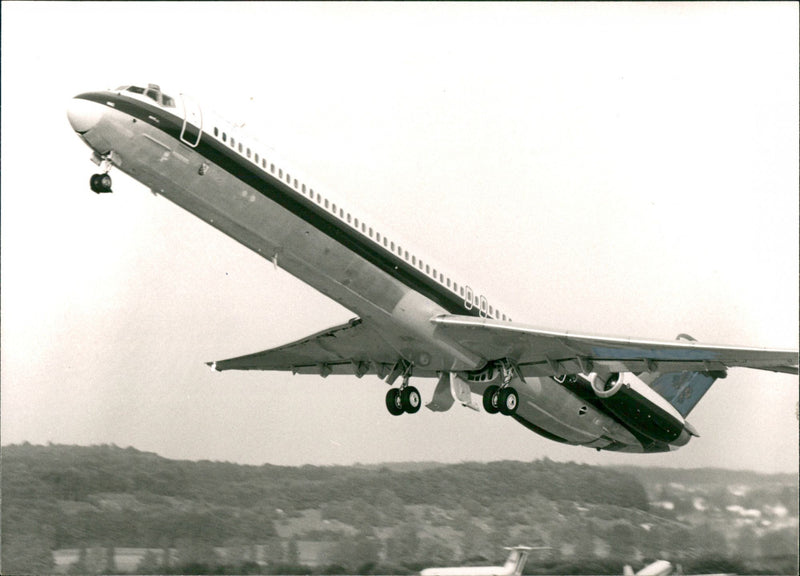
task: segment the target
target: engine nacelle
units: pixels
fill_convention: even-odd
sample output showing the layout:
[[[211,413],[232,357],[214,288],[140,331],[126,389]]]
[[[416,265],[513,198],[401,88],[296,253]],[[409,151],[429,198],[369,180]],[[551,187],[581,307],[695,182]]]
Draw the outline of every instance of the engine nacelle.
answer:
[[[611,397],[618,393],[623,384],[622,380],[619,373],[613,373],[602,376],[596,373],[592,373],[588,375],[590,383],[595,394],[600,398],[606,399]]]
[[[605,407],[629,428],[653,440],[680,445],[688,442],[691,431],[687,430],[686,422],[679,412],[666,400],[632,373],[593,374],[587,376],[594,392]]]

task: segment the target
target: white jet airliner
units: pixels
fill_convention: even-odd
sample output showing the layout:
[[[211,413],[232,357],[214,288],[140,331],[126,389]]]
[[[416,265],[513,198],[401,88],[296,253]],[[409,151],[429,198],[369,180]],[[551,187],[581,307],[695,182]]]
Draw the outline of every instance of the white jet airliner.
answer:
[[[421,571],[419,576],[519,576],[521,575],[529,554],[531,550],[550,549],[547,547],[541,547],[533,548],[525,546],[510,547],[505,549],[510,551],[508,558],[503,566],[469,566],[434,568],[428,568]]]
[[[409,382],[410,377],[438,379],[429,409],[446,411],[456,402],[475,409],[471,394],[482,395],[485,412],[506,414],[527,428],[554,441],[606,450],[644,453],[670,451],[684,445],[697,433],[685,418],[717,378],[723,378],[731,366],[798,374],[797,351],[705,344],[683,334],[675,341],[611,337],[541,329],[515,322],[484,295],[414,251],[398,237],[386,234],[379,223],[336,201],[249,136],[184,96],[171,97],[154,84],[79,94],[69,104],[68,119],[80,138],[90,147],[101,172],[90,177],[90,188],[97,193],[111,192],[110,168],[115,167],[203,220],[357,314],[356,319],[277,348],[209,364],[217,370],[271,370],[320,375],[376,375],[390,385],[385,404],[393,415],[418,412],[422,396]]]

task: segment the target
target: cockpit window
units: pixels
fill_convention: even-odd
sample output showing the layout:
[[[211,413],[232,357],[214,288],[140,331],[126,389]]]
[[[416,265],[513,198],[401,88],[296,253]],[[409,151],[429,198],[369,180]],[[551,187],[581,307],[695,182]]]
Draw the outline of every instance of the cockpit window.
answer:
[[[153,84],[149,84],[147,89],[137,86],[120,86],[117,90],[122,91],[126,91],[147,96],[158,104],[165,107],[172,108],[176,108],[175,100],[171,97],[161,92],[160,86]]]

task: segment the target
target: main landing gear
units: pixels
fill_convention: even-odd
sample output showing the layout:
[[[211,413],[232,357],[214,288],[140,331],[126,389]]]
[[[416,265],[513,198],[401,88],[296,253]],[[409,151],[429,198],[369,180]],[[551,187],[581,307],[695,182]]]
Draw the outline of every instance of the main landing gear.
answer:
[[[402,388],[391,388],[386,395],[386,405],[388,410],[391,414],[396,416],[405,413],[412,414],[418,412],[421,406],[421,396],[418,390],[412,386],[406,386]]]
[[[409,379],[411,375],[412,365],[401,360],[395,367],[391,374],[387,377],[387,381],[391,384],[400,375],[402,375],[402,383],[400,388],[391,388],[386,395],[386,405],[388,410],[391,414],[396,416],[406,413],[413,414],[419,411],[421,404],[421,396],[417,388],[409,385]]]
[[[92,159],[100,166],[102,173],[92,175],[90,179],[90,187],[92,191],[98,194],[105,193],[111,193],[112,181],[109,172],[113,164],[112,159],[115,153],[109,152],[103,155],[95,154]]]
[[[500,413],[506,415],[512,415],[516,413],[519,403],[519,395],[515,388],[508,386],[514,375],[514,367],[505,361],[502,365],[503,375],[503,382],[500,386],[494,385],[488,386],[484,392],[483,397],[483,407],[486,412],[492,414]]]

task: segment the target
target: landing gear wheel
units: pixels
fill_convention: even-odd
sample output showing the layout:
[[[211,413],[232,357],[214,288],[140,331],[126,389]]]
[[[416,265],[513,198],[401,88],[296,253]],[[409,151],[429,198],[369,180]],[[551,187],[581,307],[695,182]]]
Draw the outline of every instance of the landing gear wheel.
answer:
[[[495,385],[489,385],[483,393],[483,406],[485,411],[490,414],[495,414],[499,412],[500,408],[498,402],[499,387]]]
[[[396,388],[391,388],[386,395],[386,406],[390,414],[397,416],[403,414],[404,410],[401,400],[400,395],[400,390]]]
[[[412,414],[418,412],[421,406],[421,397],[419,392],[414,386],[407,386],[400,392],[401,404],[406,413]]]
[[[105,173],[103,174],[95,174],[91,176],[90,181],[90,187],[92,191],[99,194],[102,193],[107,193],[111,192],[112,181],[110,175]]]
[[[519,402],[519,397],[517,391],[512,387],[508,387],[501,389],[498,395],[498,403],[500,412],[505,415],[513,415],[517,410]]]

